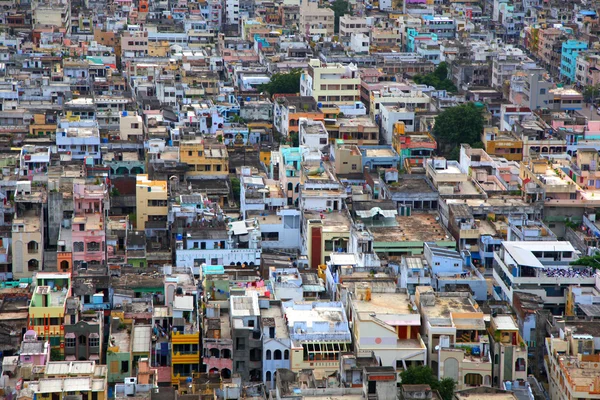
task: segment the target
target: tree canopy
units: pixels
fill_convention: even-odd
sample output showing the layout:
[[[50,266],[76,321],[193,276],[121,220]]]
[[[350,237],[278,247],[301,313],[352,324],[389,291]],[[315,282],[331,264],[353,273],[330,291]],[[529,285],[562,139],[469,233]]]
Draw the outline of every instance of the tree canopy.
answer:
[[[451,159],[457,159],[458,150],[461,143],[465,143],[475,147],[481,147],[480,139],[484,126],[484,120],[481,109],[477,108],[473,103],[468,103],[446,109],[436,117],[433,132],[438,144],[438,151],[443,155]]]
[[[402,385],[407,384],[407,385],[420,384],[426,384],[430,386],[432,390],[437,390],[442,398],[444,400],[452,400],[456,384],[451,378],[446,378],[438,381],[438,380],[434,375],[433,370],[427,366],[420,366],[416,367],[410,367],[406,370],[400,373],[401,381]]]
[[[445,90],[449,92],[456,92],[457,88],[449,78],[448,80],[448,68],[447,63],[443,62],[438,65],[434,71],[426,75],[417,75],[412,79],[418,84],[424,84],[429,86],[433,86],[436,90]]]
[[[271,95],[278,94],[297,94],[300,90],[300,81],[302,70],[298,68],[286,73],[276,73],[272,75],[269,82],[258,86],[258,92],[266,92]]]
[[[329,6],[334,12],[334,32],[337,34],[339,31],[339,21],[340,17],[350,12],[350,5],[348,1],[344,0],[336,0]]]

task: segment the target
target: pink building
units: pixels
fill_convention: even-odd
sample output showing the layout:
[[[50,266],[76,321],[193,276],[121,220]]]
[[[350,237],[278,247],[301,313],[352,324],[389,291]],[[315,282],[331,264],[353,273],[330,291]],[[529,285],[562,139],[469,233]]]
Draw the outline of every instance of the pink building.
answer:
[[[28,330],[24,335],[19,354],[20,365],[27,364],[31,364],[35,366],[45,365],[50,359],[50,343],[47,341],[39,341],[37,338],[37,333],[32,330]]]
[[[73,254],[74,274],[80,268],[98,268],[105,265],[106,259],[105,252],[104,205],[107,195],[107,191],[104,184],[96,185],[80,183],[75,183],[73,191],[74,213],[72,220],[71,234]]]

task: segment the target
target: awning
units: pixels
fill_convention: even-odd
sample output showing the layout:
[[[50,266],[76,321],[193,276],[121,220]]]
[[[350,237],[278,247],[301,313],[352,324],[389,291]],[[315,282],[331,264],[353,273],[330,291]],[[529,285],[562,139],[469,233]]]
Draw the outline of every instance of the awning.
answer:
[[[92,355],[89,355],[88,359],[91,361],[96,360],[100,360],[99,355],[95,354],[90,354]]]
[[[326,289],[322,286],[318,285],[303,285],[302,288],[303,288],[303,292],[324,292],[325,290]]]
[[[90,333],[89,337],[87,337],[91,339],[94,338],[98,338],[100,337],[98,333]]]
[[[72,339],[76,338],[76,337],[75,333],[71,332],[65,334],[65,339]]]

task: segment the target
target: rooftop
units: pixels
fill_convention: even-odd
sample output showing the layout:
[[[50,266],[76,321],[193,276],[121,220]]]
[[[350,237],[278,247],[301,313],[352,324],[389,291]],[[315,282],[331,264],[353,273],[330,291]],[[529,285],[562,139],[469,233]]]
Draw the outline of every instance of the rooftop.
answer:
[[[370,228],[372,232],[375,242],[383,242],[387,243],[398,242],[408,242],[415,241],[419,242],[434,241],[443,241],[454,240],[446,230],[439,222],[437,214],[431,213],[415,213],[410,216],[396,216],[397,226],[391,227],[374,227]]]

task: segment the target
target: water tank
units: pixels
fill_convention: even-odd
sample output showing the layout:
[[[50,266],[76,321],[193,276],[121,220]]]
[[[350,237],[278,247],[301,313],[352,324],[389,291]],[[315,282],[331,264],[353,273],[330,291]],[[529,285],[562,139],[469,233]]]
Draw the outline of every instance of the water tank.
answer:
[[[127,117],[128,116],[128,112],[127,111],[123,111],[122,114],[123,117]]]
[[[506,381],[505,384],[505,389],[509,391],[512,389],[512,382],[510,381]]]
[[[251,101],[251,97],[247,97],[246,100],[247,101]]]
[[[317,103],[318,108],[320,108],[324,105],[323,104],[319,102],[320,103]]]

